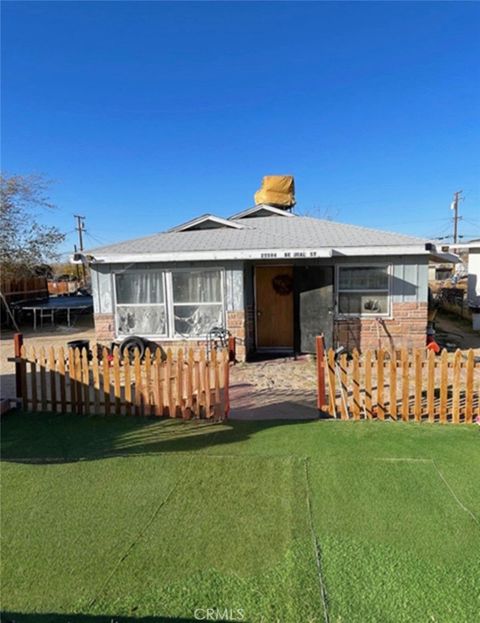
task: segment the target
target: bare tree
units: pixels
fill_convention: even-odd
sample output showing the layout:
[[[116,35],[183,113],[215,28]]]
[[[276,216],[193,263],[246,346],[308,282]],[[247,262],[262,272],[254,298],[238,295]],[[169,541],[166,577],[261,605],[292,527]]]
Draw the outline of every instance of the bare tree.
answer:
[[[33,175],[24,176],[18,175],[6,176],[0,174],[0,256],[2,268],[2,274],[7,277],[31,274],[36,266],[55,260],[58,256],[57,247],[65,239],[65,235],[57,227],[45,225],[38,222],[38,210],[42,209],[51,210],[55,207],[49,200],[47,192],[50,183],[41,176]]]
[[[301,216],[313,217],[314,218],[326,220],[333,220],[339,217],[340,209],[332,205],[328,206],[314,205],[310,208],[306,208],[295,210],[295,213]]]

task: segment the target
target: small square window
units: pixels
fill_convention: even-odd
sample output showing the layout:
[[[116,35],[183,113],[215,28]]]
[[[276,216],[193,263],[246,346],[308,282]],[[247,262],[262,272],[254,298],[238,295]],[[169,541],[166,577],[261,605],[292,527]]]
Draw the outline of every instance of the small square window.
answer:
[[[387,266],[366,267],[339,267],[338,274],[338,313],[348,315],[387,315],[389,311],[389,272]]]

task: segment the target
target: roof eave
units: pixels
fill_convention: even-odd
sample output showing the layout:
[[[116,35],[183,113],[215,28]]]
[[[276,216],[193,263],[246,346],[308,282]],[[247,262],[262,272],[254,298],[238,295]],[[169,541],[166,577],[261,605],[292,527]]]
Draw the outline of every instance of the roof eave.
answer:
[[[401,255],[424,255],[428,256],[430,252],[426,250],[424,245],[407,245],[403,246],[343,247],[329,248],[325,247],[313,248],[274,248],[252,249],[193,251],[153,253],[110,253],[100,254],[92,259],[92,263],[112,263],[163,262],[168,263],[194,261],[245,260],[323,259],[334,257],[355,257]]]
[[[429,260],[434,263],[454,263],[452,264],[462,263],[461,258],[457,255],[452,253],[446,252],[436,252],[432,251],[429,256]]]

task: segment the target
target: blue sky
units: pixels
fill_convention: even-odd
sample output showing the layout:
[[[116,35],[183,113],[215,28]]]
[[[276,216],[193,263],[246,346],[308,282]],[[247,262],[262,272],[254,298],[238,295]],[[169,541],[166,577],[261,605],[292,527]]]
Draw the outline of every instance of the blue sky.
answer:
[[[59,209],[41,218],[56,222],[63,231],[73,231],[73,213],[86,215],[87,246],[155,233],[206,211],[225,216],[250,206],[263,174],[295,174],[298,209],[337,220],[425,236],[447,235],[451,230],[449,205],[454,191],[463,189],[461,233],[480,236],[480,72],[480,7],[478,3],[447,2],[415,3],[305,3],[11,2],[3,2],[2,37],[3,66],[2,169],[9,173],[42,173],[55,181],[51,194]],[[64,248],[70,248],[76,238],[71,232]]]

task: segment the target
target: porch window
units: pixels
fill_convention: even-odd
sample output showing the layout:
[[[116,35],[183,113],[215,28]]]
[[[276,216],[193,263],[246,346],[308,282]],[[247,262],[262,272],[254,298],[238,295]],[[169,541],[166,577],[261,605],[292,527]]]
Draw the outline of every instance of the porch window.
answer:
[[[172,271],[174,333],[183,337],[190,337],[205,336],[214,326],[224,326],[224,317],[222,275],[221,270],[213,270],[190,271]]]
[[[340,314],[355,315],[387,315],[389,311],[389,270],[387,266],[367,267],[339,267],[337,292],[338,296],[338,310]]]
[[[120,273],[115,275],[116,295],[116,312],[117,330],[120,335],[138,334],[143,335],[166,335],[166,314],[164,276],[163,271],[143,271],[145,272]]]

